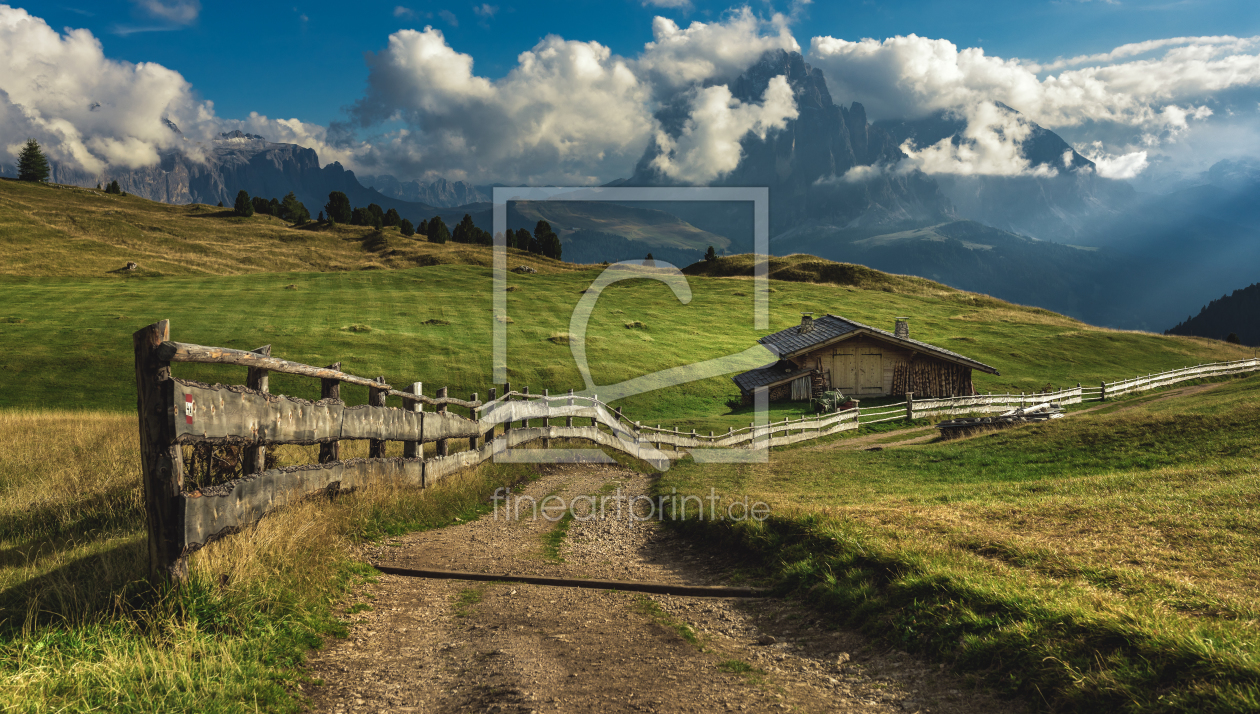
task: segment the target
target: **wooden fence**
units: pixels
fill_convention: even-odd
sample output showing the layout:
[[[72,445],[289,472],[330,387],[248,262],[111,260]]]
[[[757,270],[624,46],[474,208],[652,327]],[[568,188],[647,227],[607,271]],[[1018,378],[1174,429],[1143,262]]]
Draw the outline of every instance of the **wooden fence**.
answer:
[[[356,488],[377,479],[397,479],[422,487],[516,447],[541,439],[581,439],[621,451],[663,469],[670,461],[704,449],[755,449],[790,445],[885,421],[996,412],[1047,402],[1068,405],[1191,380],[1260,370],[1258,359],[1204,365],[1084,388],[1080,386],[1053,392],[919,399],[908,393],[906,402],[802,417],[709,434],[634,423],[596,397],[518,392],[504,384],[502,397],[491,388],[489,400],[450,398],[442,387],[434,398],[422,395],[420,382],[399,391],[379,377],[371,379],[342,372],[340,363],[321,368],[272,357],[268,346],[251,352],[171,342],[167,320],[134,333],[142,470],[149,531],[150,577],[180,581],[186,577],[185,555],[213,540],[254,522],[273,509],[319,492]],[[199,445],[243,447],[242,478],[190,491],[185,489],[183,447]],[[210,385],[171,377],[171,362],[217,363],[247,367],[246,385]],[[314,401],[269,393],[269,372],[280,372],[320,379],[322,399]],[[317,463],[267,469],[266,449],[285,444],[320,445]],[[347,407],[339,395],[343,382],[369,388],[367,405]],[[368,458],[341,459],[340,441],[368,440]],[[385,458],[387,441],[403,442],[403,457]],[[451,450],[450,441],[467,439],[467,450]],[[436,443],[431,457],[424,458],[425,443]],[[468,417],[450,411],[451,406],[468,411]]]

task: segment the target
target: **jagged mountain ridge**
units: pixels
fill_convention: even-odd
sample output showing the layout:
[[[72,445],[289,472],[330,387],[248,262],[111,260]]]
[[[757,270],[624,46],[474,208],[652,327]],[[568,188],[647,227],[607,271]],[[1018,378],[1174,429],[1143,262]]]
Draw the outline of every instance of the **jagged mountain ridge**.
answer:
[[[199,160],[182,151],[163,152],[158,165],[134,169],[108,169],[99,175],[53,164],[51,178],[54,182],[88,187],[117,180],[122,190],[152,200],[175,204],[199,203],[232,205],[238,192],[243,189],[253,196],[281,198],[292,190],[313,216],[321,211],[332,191],[344,191],[355,207],[376,203],[385,209],[394,208],[403,216],[415,222],[443,213],[442,209],[428,204],[398,200],[361,185],[353,173],[335,162],[321,167],[316,150],[293,144],[269,142],[263,137],[234,130],[196,148],[204,152],[204,160]]]
[[[763,139],[751,134],[741,141],[743,156],[735,170],[710,183],[715,186],[769,186],[772,236],[809,221],[853,227],[890,226],[946,221],[953,217],[952,207],[933,181],[921,173],[894,174],[877,172],[867,180],[852,183],[841,179],[852,167],[894,163],[904,157],[891,135],[868,122],[862,104],[855,102],[847,108],[834,104],[821,70],[805,63],[801,53],[778,50],[768,52],[729,86],[733,96],[745,103],[760,103],[772,78],[785,75],[794,96],[799,116],[787,121],[784,129],[771,132]],[[641,186],[675,184],[652,163],[664,150],[654,140],[646,149],[630,178],[614,185]],[[666,132],[679,136],[690,113],[689,95],[681,93],[656,114]]]
[[[359,177],[359,182],[366,187],[374,189],[389,197],[411,202],[416,202],[439,207],[454,207],[477,203],[490,202],[492,198],[490,187],[479,187],[465,181],[449,181],[443,177],[427,182],[413,181],[402,181],[391,175],[385,174],[376,176],[364,175]]]

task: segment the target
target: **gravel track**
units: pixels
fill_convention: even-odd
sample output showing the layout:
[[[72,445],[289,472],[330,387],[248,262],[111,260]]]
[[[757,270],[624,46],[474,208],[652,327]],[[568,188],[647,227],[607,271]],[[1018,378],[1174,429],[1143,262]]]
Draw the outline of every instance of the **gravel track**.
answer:
[[[370,602],[372,610],[351,615],[350,636],[312,654],[311,674],[325,684],[303,689],[318,712],[712,712],[737,711],[982,713],[1024,711],[1018,703],[994,699],[944,668],[880,646],[851,631],[827,627],[817,613],[790,600],[682,597],[502,583],[478,583],[384,575],[343,604]],[[557,526],[550,519],[506,518],[503,508],[472,522],[398,538],[364,553],[373,561],[391,566],[710,585],[729,584],[749,567],[732,555],[685,539],[658,524],[630,521],[625,505],[619,519],[607,500],[603,519],[574,519],[557,551],[546,550],[543,537]],[[513,495],[512,507],[528,515],[530,498],[591,496],[628,498],[648,492],[649,477],[615,465],[540,466],[542,476]]]

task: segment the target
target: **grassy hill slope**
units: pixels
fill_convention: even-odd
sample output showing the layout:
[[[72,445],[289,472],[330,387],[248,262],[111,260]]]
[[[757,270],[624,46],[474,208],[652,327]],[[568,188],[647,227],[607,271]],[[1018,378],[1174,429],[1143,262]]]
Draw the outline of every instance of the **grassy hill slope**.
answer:
[[[765,554],[787,584],[796,586],[840,620],[972,670],[1052,711],[1255,711],[1260,704],[1260,651],[1256,640],[1260,609],[1260,514],[1255,507],[1260,497],[1260,375],[1180,396],[1153,392],[1053,422],[952,441],[870,451],[845,450],[811,445],[776,452],[768,465],[679,464],[657,484],[662,493],[723,494],[769,503],[773,517],[762,526],[692,523],[709,537],[729,537]]]
[[[272,216],[239,217],[226,209],[197,204],[178,206],[78,187],[0,180],[0,275],[97,277],[109,275],[131,261],[139,263],[138,276],[211,275],[292,271],[328,271],[395,268],[444,263],[490,264],[486,251],[467,251],[464,246],[437,246],[420,239],[402,237],[397,228],[380,230],[344,225],[333,227],[310,224],[298,228]]]

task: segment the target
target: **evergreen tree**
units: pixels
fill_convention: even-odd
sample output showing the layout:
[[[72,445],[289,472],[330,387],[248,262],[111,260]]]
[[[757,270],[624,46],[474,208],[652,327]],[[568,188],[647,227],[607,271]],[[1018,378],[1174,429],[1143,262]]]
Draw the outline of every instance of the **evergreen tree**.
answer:
[[[23,181],[44,182],[48,180],[50,173],[49,165],[46,158],[41,150],[37,141],[29,138],[19,155],[18,168],[18,179]]]
[[[322,223],[325,221],[325,217],[323,211],[320,211],[318,215],[318,222]]]
[[[711,262],[716,260],[717,258],[714,248],[710,245],[707,250],[704,256],[704,260],[707,262]]]
[[[644,265],[649,266],[654,266],[654,259],[652,253],[649,252],[644,260]]]
[[[562,247],[561,243],[557,235],[553,232],[548,232],[540,241],[540,250],[541,254],[547,257],[559,260],[561,259]]]
[[[369,210],[367,217],[369,226],[379,231],[383,228],[383,215]]]
[[[401,235],[408,237],[414,236],[416,232],[412,223],[407,219],[402,219],[399,224]]]
[[[102,190],[102,187],[100,183],[98,181],[98,184],[96,186],[96,190]]]
[[[550,225],[546,220],[539,220],[535,227],[533,235],[529,241],[528,246],[529,252],[540,254],[543,252],[542,245],[545,238],[548,234],[554,234]]]
[[[253,215],[255,211],[254,206],[248,194],[245,190],[240,190],[236,198],[234,206],[235,213],[239,216],[249,217]]]
[[[516,241],[515,246],[520,250],[525,251],[529,251],[532,238],[532,234],[526,228],[520,228],[516,234]]]
[[[269,203],[266,199],[256,196],[251,199],[251,203],[256,214],[267,215],[271,215],[271,208]]]
[[[417,234],[427,237],[428,233],[428,221],[422,219],[416,228]]]
[[[217,205],[217,207],[221,207],[220,208],[224,207],[222,201],[219,201]]]
[[[284,198],[281,204],[280,215],[282,218],[296,224],[307,223],[310,219],[309,212],[301,202],[297,198],[294,192],[290,191]]]
[[[372,225],[384,225],[384,214],[383,210],[379,205],[372,203],[366,208],[378,221]]]
[[[121,194],[121,189],[116,179],[105,185],[104,191],[106,194],[110,194],[117,195]]]
[[[391,208],[384,214],[383,225],[387,227],[392,227],[399,226],[402,219],[396,209]]]
[[[444,244],[451,238],[449,230],[440,216],[436,216],[428,221],[428,226],[427,237],[429,242],[440,244]]]
[[[349,221],[350,225],[363,226],[370,225],[372,217],[370,212],[365,208],[359,207],[353,209],[351,216]]]
[[[1240,339],[1236,333],[1231,332],[1225,339],[1226,342],[1232,344],[1240,344]]]
[[[268,214],[274,216],[283,217],[281,204],[276,198],[272,198],[268,203]]]
[[[352,219],[352,210],[351,205],[345,193],[338,191],[334,191],[329,194],[329,201],[324,208],[330,222],[341,223],[350,223]]]
[[[478,229],[473,223],[471,215],[466,213],[457,225],[452,233],[452,238],[455,243],[472,243],[476,242]]]

